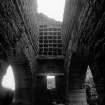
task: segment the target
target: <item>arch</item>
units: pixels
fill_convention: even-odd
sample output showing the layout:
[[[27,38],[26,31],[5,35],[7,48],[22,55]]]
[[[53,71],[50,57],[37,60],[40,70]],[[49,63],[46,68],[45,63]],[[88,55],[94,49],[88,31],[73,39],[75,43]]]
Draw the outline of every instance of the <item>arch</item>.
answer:
[[[91,58],[91,61],[89,63],[93,76],[94,82],[96,86],[96,88],[98,95],[98,104],[100,105],[104,105],[105,95],[104,97],[105,89],[105,85],[104,87],[105,79],[105,52],[104,54],[105,50],[105,45],[104,47],[105,38],[104,38],[102,39],[101,39],[95,42],[94,47],[93,45],[93,50]]]
[[[11,64],[13,68],[15,73],[16,83],[15,99],[15,103],[20,103],[22,104],[29,103],[30,105],[31,101],[31,95],[32,81],[32,76],[31,69],[29,63],[29,61],[23,52],[20,53],[16,55],[17,56],[11,58]]]

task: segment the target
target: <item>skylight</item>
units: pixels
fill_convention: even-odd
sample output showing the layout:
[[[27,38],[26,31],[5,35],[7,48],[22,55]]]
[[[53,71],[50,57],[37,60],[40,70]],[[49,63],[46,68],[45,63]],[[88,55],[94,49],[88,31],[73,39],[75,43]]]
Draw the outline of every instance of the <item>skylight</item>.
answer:
[[[38,0],[38,13],[42,13],[53,19],[55,19],[57,21],[62,21],[63,19],[64,8],[65,4],[65,0]]]

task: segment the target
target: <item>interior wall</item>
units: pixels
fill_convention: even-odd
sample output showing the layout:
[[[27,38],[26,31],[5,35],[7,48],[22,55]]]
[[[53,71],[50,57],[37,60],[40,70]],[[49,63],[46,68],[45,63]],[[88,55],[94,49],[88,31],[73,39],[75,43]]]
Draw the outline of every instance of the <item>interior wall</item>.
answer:
[[[27,104],[25,103],[30,104],[32,101],[31,97],[32,98],[31,94],[32,84],[32,77],[31,70],[28,59],[27,58],[23,53],[19,53],[18,55],[17,53],[17,56],[11,58],[10,63],[12,66],[14,71],[16,84],[15,97],[15,103],[25,104]]]

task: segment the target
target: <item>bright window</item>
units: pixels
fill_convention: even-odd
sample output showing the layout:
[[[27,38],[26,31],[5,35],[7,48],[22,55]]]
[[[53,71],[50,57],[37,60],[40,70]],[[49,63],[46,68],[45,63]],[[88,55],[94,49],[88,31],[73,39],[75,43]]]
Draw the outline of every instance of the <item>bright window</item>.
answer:
[[[3,76],[2,81],[1,85],[2,83],[2,87],[9,89],[14,91],[15,89],[15,80],[13,70],[11,66],[9,65],[7,69],[6,74]]]
[[[47,89],[52,89],[56,88],[55,80],[55,76],[49,75],[47,77]]]

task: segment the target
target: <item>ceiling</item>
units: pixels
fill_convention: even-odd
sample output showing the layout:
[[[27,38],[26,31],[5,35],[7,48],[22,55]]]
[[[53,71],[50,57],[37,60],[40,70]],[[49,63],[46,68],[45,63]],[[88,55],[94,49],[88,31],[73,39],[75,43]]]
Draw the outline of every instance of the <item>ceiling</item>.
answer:
[[[91,50],[92,52],[91,48],[93,49],[95,45],[98,41],[103,39],[104,38],[104,31],[103,29],[105,28],[104,24],[105,10],[105,6],[104,8],[105,1],[103,0],[80,0],[67,0],[65,8],[63,23],[64,40],[65,44],[64,46],[66,51],[68,47],[71,51],[76,52],[77,50],[81,52],[87,53]]]
[[[36,12],[36,4],[35,0],[4,0],[0,0],[0,42],[1,46],[5,49],[5,53],[6,52],[8,56],[12,56],[14,54],[15,56],[14,50],[23,50],[30,59],[35,55],[36,55],[37,51],[37,27],[35,18]]]
[[[0,42],[1,46],[5,49],[5,51],[9,57],[10,56],[15,55],[17,50],[20,50],[24,51],[27,56],[30,60],[35,56],[37,55],[38,49],[38,39],[37,20],[37,1],[35,0],[0,0]],[[102,33],[99,37],[98,31],[99,32],[103,33],[105,31],[101,30],[104,29],[103,20],[105,16],[104,15],[104,9],[105,9],[103,5],[104,0],[99,1],[97,0],[92,0],[94,1],[88,0],[66,0],[64,15],[62,28],[63,32],[63,38],[65,51],[69,51],[67,49],[69,48],[70,50],[75,52],[78,48],[78,51],[83,48],[85,50],[80,50],[86,52],[88,50],[93,46],[98,38],[102,39],[103,35]],[[96,34],[97,32],[97,36]]]

